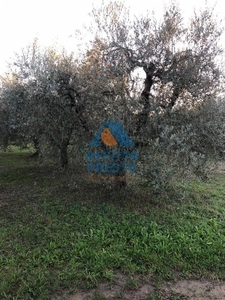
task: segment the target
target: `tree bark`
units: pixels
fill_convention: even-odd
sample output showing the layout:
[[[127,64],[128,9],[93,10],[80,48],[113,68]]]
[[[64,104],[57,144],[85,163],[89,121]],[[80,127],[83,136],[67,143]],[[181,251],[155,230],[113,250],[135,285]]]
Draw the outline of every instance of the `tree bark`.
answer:
[[[8,147],[9,141],[9,137],[7,136],[3,138],[3,150],[5,153]]]
[[[168,108],[172,109],[176,103],[176,101],[178,98],[180,93],[180,89],[177,87],[175,87],[173,91],[172,98],[171,96],[170,102],[168,106]]]
[[[39,156],[40,154],[40,147],[39,143],[38,138],[34,137],[33,139],[34,149],[35,147],[35,151],[34,155],[33,153],[31,157],[35,157],[34,158]]]
[[[68,167],[68,151],[67,146],[68,148],[68,142],[63,142],[60,149],[60,154],[61,164],[62,168],[67,169]]]
[[[144,70],[146,74],[146,77],[144,83],[144,88],[141,94],[141,96],[144,102],[144,106],[142,112],[139,114],[138,119],[137,127],[137,131],[138,133],[141,129],[147,122],[148,115],[150,106],[149,101],[149,96],[151,88],[153,84],[153,78],[155,70],[155,65],[152,63],[150,63],[149,66],[147,66],[143,67]]]
[[[115,181],[116,189],[121,189],[126,187],[127,186],[126,175],[126,169],[122,169],[118,172],[119,173],[115,175]],[[123,165],[125,165],[125,158],[123,153],[120,158],[120,163]]]

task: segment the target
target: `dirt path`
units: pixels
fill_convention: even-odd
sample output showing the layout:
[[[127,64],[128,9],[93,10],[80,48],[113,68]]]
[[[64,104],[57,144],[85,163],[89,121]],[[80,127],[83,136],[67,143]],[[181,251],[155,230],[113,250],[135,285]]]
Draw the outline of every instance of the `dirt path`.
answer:
[[[70,300],[114,300],[118,299],[129,300],[200,300],[225,300],[225,283],[218,280],[179,280],[175,282],[163,282],[156,285],[150,280],[141,284],[137,281],[133,282],[133,287],[130,280],[127,276],[120,274],[116,274],[113,284],[100,284],[97,289],[93,289],[87,292],[79,291],[71,293],[66,291],[62,296],[54,297],[50,300],[63,300],[61,299]]]

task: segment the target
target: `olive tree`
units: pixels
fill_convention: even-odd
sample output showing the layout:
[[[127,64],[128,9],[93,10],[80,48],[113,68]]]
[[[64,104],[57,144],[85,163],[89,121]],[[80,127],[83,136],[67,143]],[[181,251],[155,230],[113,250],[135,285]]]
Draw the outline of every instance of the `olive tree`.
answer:
[[[20,84],[17,76],[12,74],[7,74],[5,77],[1,77],[0,100],[0,137],[1,135],[0,143],[1,147],[6,151],[8,144],[12,142],[22,146],[25,144],[25,137],[21,133],[21,127],[22,123],[20,117],[20,112],[23,111],[23,100],[25,96],[25,91],[24,87]]]
[[[40,49],[36,41],[19,55],[10,70],[16,81],[3,87],[0,99],[9,99],[3,102],[16,109],[18,129],[21,135],[32,141],[37,149],[43,139],[60,152],[61,164],[65,168],[68,164],[68,146],[76,144],[78,139],[86,144],[104,122],[112,120],[121,122],[139,150],[139,174],[159,192],[172,177],[187,173],[201,175],[208,158],[220,156],[224,149],[224,107],[223,92],[224,76],[220,59],[222,52],[219,42],[222,31],[221,26],[214,17],[212,9],[207,8],[193,14],[188,23],[184,21],[178,6],[172,3],[166,7],[161,20],[150,14],[133,19],[124,5],[114,1],[93,10],[94,24],[90,30],[93,34],[93,38],[81,57],[57,51],[53,48]],[[15,92],[21,104],[13,107],[11,97]],[[144,74],[145,79],[137,75],[140,71]],[[15,112],[11,110],[13,116]]]
[[[120,98],[122,88],[117,89],[115,84],[111,79],[111,89],[114,93],[114,99],[119,99],[118,103],[114,100],[110,107],[107,101],[109,119],[114,105],[119,107],[115,115],[118,120],[122,120],[129,133],[140,148],[142,165],[140,169],[155,183],[168,179],[171,170],[180,177],[180,172],[190,171],[198,175],[202,174],[202,168],[210,157],[216,157],[224,150],[224,140],[223,111],[221,105],[223,90],[223,74],[222,63],[220,58],[223,51],[219,43],[222,32],[221,26],[214,16],[213,9],[207,8],[198,12],[194,12],[188,23],[184,21],[178,6],[172,3],[166,7],[161,20],[156,19],[153,14],[132,19],[122,3],[113,2],[93,10],[94,24],[93,28],[94,38],[94,43],[98,43],[98,54],[101,58],[101,69],[106,68],[111,77],[126,78],[127,82]],[[138,69],[146,75],[142,86],[135,73]],[[128,118],[123,119],[122,116],[129,111],[130,113]],[[93,84],[99,85],[95,79]]]
[[[73,131],[81,127],[87,129],[85,121],[82,117],[83,107],[81,100],[78,75],[76,61],[72,54],[68,54],[64,51],[58,53],[54,48],[40,49],[36,41],[19,55],[18,54],[14,63],[11,67],[11,72],[18,80],[11,85],[14,90],[18,99],[22,104],[22,110],[17,106],[13,115],[17,115],[20,132],[20,135],[24,135],[28,141],[32,142],[38,151],[40,148],[40,144],[41,140],[47,141],[51,146],[60,152],[60,158],[62,167],[68,167],[68,155],[67,150],[71,137]],[[9,101],[12,96],[12,92],[6,85],[3,89],[3,96],[11,105],[11,112],[13,107],[13,101]],[[24,91],[22,95],[16,92],[19,87]]]

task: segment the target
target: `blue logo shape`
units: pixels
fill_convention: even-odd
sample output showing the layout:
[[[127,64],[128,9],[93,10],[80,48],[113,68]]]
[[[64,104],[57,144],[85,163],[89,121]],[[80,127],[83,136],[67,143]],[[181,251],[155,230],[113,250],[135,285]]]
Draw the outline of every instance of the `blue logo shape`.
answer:
[[[101,138],[101,134],[102,132],[105,128],[109,128],[110,131],[113,135],[116,140],[120,146],[127,147],[131,147],[135,145],[128,135],[123,127],[119,122],[107,121],[102,125],[93,139],[90,144],[90,146],[102,146],[104,145]]]

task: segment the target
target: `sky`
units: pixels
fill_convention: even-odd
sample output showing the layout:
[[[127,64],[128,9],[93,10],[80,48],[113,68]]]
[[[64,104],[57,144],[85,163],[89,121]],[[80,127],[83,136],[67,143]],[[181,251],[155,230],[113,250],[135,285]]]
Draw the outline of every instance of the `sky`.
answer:
[[[20,53],[21,49],[26,47],[33,41],[36,36],[39,40],[39,43],[45,46],[49,46],[55,44],[62,46],[74,52],[77,46],[77,41],[75,37],[75,31],[81,29],[83,25],[88,25],[91,19],[88,15],[91,11],[93,6],[99,6],[103,0],[0,0],[0,75],[6,71],[7,62],[14,58],[14,53]],[[160,15],[166,2],[165,0],[124,0],[125,4],[130,7],[131,13],[137,15],[146,14],[147,11],[155,11],[156,15]],[[176,0],[180,7],[185,18],[190,16],[194,8],[198,9],[205,6],[205,0]],[[224,0],[207,0],[208,6],[215,6],[215,11],[220,19],[224,18]],[[225,49],[225,34],[222,41]],[[110,0],[104,0],[104,3],[108,3]]]

